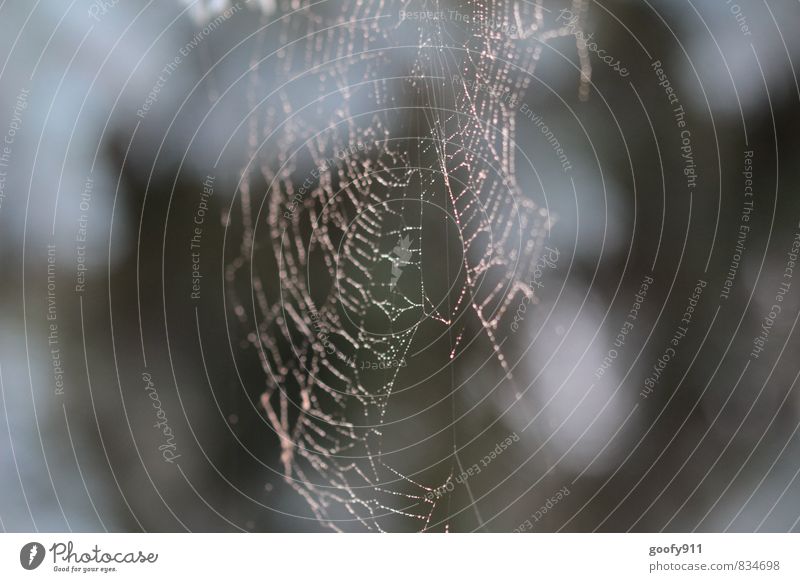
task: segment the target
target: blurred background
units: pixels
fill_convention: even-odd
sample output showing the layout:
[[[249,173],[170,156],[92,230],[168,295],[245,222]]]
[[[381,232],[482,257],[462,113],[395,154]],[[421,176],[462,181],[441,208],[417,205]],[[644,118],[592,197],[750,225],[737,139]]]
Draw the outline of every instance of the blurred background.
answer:
[[[754,3],[673,1],[391,1],[9,0],[0,5],[0,254],[4,273],[0,287],[0,527],[9,531],[800,531],[800,468],[796,265],[800,239],[797,157],[800,5],[789,0]]]

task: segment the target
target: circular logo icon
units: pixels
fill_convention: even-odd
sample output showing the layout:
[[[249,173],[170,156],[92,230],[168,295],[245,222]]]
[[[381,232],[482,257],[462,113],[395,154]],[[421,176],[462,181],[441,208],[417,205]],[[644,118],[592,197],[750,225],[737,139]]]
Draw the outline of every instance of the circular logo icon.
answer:
[[[20,562],[23,568],[27,570],[32,570],[41,565],[45,557],[45,549],[43,545],[37,542],[29,542],[23,546],[20,552]]]

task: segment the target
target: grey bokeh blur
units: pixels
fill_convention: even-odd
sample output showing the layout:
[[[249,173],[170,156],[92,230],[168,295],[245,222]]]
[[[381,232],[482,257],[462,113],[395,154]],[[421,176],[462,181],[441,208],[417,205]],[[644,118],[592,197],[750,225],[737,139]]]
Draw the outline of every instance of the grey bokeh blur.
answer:
[[[0,5],[0,249],[4,275],[0,287],[0,524],[5,531],[316,531],[340,530],[524,531],[800,531],[800,416],[796,328],[800,291],[793,277],[800,233],[797,167],[800,95],[795,67],[800,60],[800,4],[791,0],[731,1],[350,1],[9,0]],[[297,280],[338,277],[340,246],[305,264],[302,243],[324,236],[338,199],[302,199],[302,191],[325,149],[338,157],[329,188],[351,195],[395,196],[387,164],[414,164],[404,188],[424,192],[414,208],[436,204],[444,213],[421,226],[410,250],[393,238],[372,253],[419,258],[421,285],[439,286],[416,305],[429,320],[417,339],[431,342],[396,359],[397,378],[363,380],[365,403],[389,385],[394,391],[375,410],[384,425],[348,442],[355,428],[304,420],[309,409],[362,418],[318,385],[331,380],[292,363],[325,351],[314,316],[300,312]],[[465,167],[504,174],[503,191],[487,188],[481,212],[517,220],[517,206],[530,209],[538,227],[508,235],[497,262],[532,257],[529,295],[515,286],[505,314],[460,325],[437,307],[456,310],[462,297],[449,283],[475,287],[468,274],[450,272],[474,250],[440,176],[425,178],[431,167],[456,180]],[[391,487],[345,486],[331,459],[356,445],[372,452],[353,462],[397,478]],[[496,156],[444,155],[430,140],[436,129]],[[410,279],[395,258],[384,274],[402,291]],[[462,114],[492,125],[491,137],[458,125]],[[341,352],[351,369],[371,365],[361,349]],[[461,91],[495,107],[459,110]],[[291,223],[295,198],[317,223]],[[297,329],[282,335],[262,322],[271,316],[277,328],[296,317]],[[403,222],[414,209],[394,212],[386,202],[381,215]],[[302,423],[307,458],[297,452],[294,429]],[[349,155],[366,169],[349,182]],[[295,351],[290,339],[302,334],[308,352]],[[480,78],[485,61],[503,77]],[[339,447],[312,447],[335,433]],[[329,295],[349,293],[330,282]],[[386,455],[372,448],[379,435]]]

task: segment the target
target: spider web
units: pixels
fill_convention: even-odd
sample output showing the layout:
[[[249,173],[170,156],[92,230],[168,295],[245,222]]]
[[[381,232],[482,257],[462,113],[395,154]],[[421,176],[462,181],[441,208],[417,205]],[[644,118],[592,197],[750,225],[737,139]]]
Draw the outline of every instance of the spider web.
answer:
[[[268,422],[279,438],[284,479],[307,503],[316,519],[333,530],[426,530],[441,500],[429,494],[444,484],[426,479],[423,466],[400,470],[384,449],[384,434],[393,395],[402,389],[408,360],[426,329],[436,329],[449,340],[449,367],[475,338],[487,342],[506,377],[513,375],[502,349],[501,322],[523,295],[536,302],[529,280],[553,219],[516,182],[515,153],[518,109],[547,40],[568,34],[540,2],[396,2],[361,0],[308,4],[291,1],[281,6],[280,47],[272,62],[255,55],[249,84],[251,164],[243,168],[236,219],[242,240],[226,268],[228,301],[260,360],[267,386],[260,400]],[[446,262],[438,277],[431,275],[431,262]],[[570,7],[577,14],[586,8],[577,0]],[[428,10],[438,17],[407,17]]]

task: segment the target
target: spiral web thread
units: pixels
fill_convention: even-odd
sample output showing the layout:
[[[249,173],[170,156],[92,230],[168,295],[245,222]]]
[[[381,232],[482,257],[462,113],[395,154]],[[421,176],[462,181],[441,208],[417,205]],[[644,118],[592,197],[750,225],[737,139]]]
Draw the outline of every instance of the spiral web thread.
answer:
[[[285,5],[279,59],[261,64],[254,55],[249,98],[253,107],[249,120],[251,155],[258,169],[244,168],[236,215],[241,222],[242,242],[225,270],[231,306],[261,362],[267,384],[261,400],[269,424],[280,439],[283,478],[305,499],[317,520],[333,530],[427,529],[439,500],[429,494],[443,483],[426,483],[412,474],[406,475],[383,460],[381,428],[402,368],[390,366],[379,381],[353,366],[352,355],[366,353],[379,362],[398,362],[409,354],[417,328],[400,324],[411,312],[451,329],[451,361],[479,329],[508,378],[512,373],[501,348],[501,320],[523,296],[536,300],[528,282],[552,220],[515,181],[516,114],[547,40],[570,34],[540,2],[465,2],[449,4],[362,0],[329,2],[299,9],[296,1]],[[463,251],[461,286],[446,309],[431,297],[421,274],[423,253],[442,251],[426,248],[421,221],[412,218],[433,200],[433,191],[445,192],[445,209],[457,227]],[[413,22],[399,20],[400,11],[435,10],[443,17]],[[378,309],[392,333],[377,336],[367,329]],[[298,90],[312,96],[307,105],[297,106],[289,95]],[[412,43],[410,65],[396,65]],[[269,97],[275,76],[287,85]],[[575,0],[570,10],[581,14],[587,7]]]

